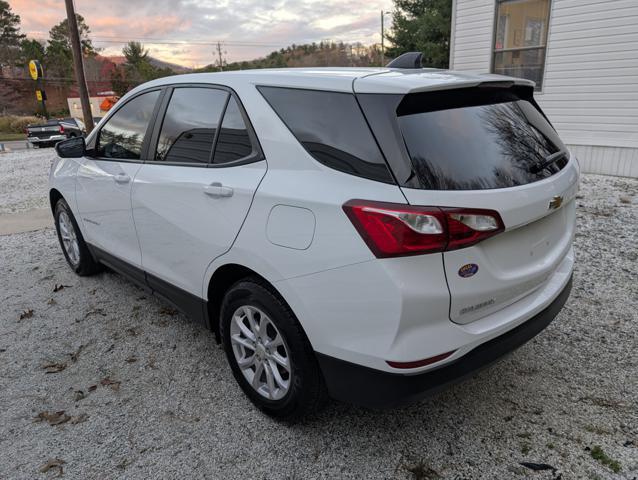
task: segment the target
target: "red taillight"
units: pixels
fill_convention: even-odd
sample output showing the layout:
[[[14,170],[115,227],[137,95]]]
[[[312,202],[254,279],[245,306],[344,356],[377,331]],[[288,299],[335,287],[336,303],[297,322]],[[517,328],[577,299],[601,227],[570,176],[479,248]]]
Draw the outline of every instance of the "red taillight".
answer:
[[[446,250],[453,250],[468,247],[504,231],[504,225],[498,212],[492,210],[476,209],[452,208],[442,208],[446,214],[449,238],[449,240]]]
[[[413,255],[453,250],[473,245],[504,230],[504,226],[498,212],[490,210],[437,207],[424,207],[358,200],[352,200],[344,204],[343,208],[357,230],[377,258]]]
[[[64,133],[64,127],[61,125],[59,125],[59,133],[62,134]]]
[[[394,368],[407,369],[422,367],[428,365],[441,361],[451,356],[456,350],[448,352],[424,359],[415,361],[405,362],[386,361],[387,364]]]

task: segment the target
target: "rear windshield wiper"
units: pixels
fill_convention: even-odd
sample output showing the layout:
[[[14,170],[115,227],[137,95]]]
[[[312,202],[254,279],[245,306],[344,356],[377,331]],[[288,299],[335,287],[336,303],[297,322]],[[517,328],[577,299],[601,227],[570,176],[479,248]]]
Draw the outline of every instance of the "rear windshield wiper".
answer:
[[[546,156],[544,160],[538,163],[533,165],[529,167],[529,172],[534,173],[539,173],[550,165],[566,157],[567,157],[567,152],[563,150],[559,150],[559,151]]]

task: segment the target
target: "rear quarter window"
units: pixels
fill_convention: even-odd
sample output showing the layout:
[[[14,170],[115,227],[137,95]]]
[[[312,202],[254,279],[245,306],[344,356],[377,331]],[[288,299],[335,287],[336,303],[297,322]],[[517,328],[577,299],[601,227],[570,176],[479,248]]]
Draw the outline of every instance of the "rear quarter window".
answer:
[[[354,95],[346,93],[262,86],[258,88],[260,92],[296,138],[312,157],[328,167],[357,176],[388,183],[394,182],[382,155],[368,126]]]

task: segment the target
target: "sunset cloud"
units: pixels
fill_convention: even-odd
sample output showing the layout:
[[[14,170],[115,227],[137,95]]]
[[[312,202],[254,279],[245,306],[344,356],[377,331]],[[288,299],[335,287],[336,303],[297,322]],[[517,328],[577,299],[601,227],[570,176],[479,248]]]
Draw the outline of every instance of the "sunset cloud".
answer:
[[[251,59],[289,45],[325,40],[368,43],[379,42],[379,12],[392,9],[392,0],[125,0],[75,0],[77,12],[84,16],[91,29],[94,44],[107,55],[118,55],[127,40],[141,40],[155,57],[189,66],[201,66],[212,62],[214,46],[217,41],[223,42],[228,61]],[[46,39],[51,27],[65,18],[64,0],[9,0],[10,6],[22,17],[22,30],[33,38]]]

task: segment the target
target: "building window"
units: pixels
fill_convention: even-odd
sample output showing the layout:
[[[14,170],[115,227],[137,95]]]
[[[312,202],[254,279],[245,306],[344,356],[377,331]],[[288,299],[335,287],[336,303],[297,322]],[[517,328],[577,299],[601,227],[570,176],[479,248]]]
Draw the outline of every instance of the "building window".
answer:
[[[497,0],[497,10],[493,51],[492,72],[510,76],[525,78],[536,82],[536,90],[541,90],[543,78],[550,6],[550,0]]]

